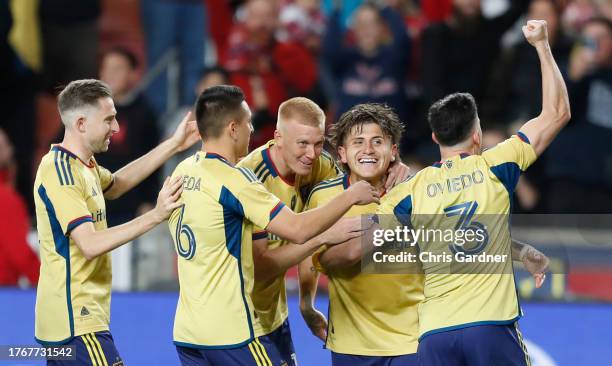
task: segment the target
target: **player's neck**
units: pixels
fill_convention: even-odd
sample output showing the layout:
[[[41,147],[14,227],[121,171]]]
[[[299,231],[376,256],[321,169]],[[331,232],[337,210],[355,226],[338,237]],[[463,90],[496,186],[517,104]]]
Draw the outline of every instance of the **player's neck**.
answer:
[[[277,145],[272,145],[269,149],[270,153],[270,157],[279,174],[284,178],[292,181],[295,177],[295,173],[284,160],[279,149]]]
[[[464,146],[454,146],[450,147],[440,147],[440,151],[441,161],[443,161],[458,155],[463,154],[473,155],[477,152],[475,146],[468,147]]]
[[[349,175],[349,182],[350,184],[354,184],[360,181],[364,180],[371,184],[379,193],[384,193],[385,189],[384,185],[385,175],[379,177],[375,177],[366,179],[360,176],[353,172],[352,171]]]
[[[238,156],[232,148],[232,144],[227,143],[219,140],[208,140],[203,143],[202,148],[202,152],[213,153],[220,155],[234,165],[238,162]]]
[[[76,155],[81,161],[85,162],[89,162],[93,156],[93,152],[89,149],[77,138],[70,133],[66,132],[62,141],[59,145],[66,150],[67,150]]]

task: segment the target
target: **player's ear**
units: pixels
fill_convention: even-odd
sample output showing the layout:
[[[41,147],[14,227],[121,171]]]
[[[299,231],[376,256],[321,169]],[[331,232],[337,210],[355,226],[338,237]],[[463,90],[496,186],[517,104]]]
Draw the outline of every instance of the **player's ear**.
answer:
[[[342,163],[345,164],[349,163],[348,162],[347,158],[346,149],[343,147],[345,146],[340,145],[337,149],[338,154]]]
[[[440,145],[440,144],[434,133],[432,132],[431,136],[433,141],[438,145]]]
[[[86,120],[87,122],[85,115],[78,115],[76,121],[74,122],[74,126],[76,130],[82,133],[86,132]]]
[[[274,139],[277,145],[282,146],[282,134],[279,128],[277,127],[274,132]]]
[[[233,120],[231,120],[228,125],[228,129],[230,136],[233,140],[236,140],[238,135],[238,125],[237,121]]]
[[[395,158],[398,154],[398,148],[397,144],[392,144],[391,148],[392,156],[392,162],[396,161],[395,160]]]
[[[478,130],[475,130],[472,135],[472,140],[474,145],[477,146],[481,146],[482,141],[482,137]]]

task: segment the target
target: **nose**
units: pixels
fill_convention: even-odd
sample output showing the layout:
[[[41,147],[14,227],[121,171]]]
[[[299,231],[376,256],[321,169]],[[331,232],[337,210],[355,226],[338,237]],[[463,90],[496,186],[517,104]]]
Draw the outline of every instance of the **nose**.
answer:
[[[315,149],[314,145],[309,145],[307,146],[306,157],[307,157],[312,160],[314,160],[315,156]]]
[[[120,127],[117,120],[115,119],[114,119],[111,125],[111,129],[113,133],[118,133],[120,131]]]
[[[374,152],[374,149],[371,141],[366,141],[365,144],[364,154],[365,152],[366,154]]]

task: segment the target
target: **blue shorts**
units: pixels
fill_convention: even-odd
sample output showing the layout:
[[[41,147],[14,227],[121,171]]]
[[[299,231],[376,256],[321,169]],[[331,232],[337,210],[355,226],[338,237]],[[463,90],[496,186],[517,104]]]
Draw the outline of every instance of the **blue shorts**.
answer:
[[[417,354],[411,354],[396,356],[365,356],[345,354],[332,352],[332,365],[335,366],[417,366]]]
[[[182,366],[283,366],[287,364],[281,363],[278,353],[263,344],[258,337],[246,345],[237,348],[225,349],[200,349],[181,346],[176,346],[178,355]]]
[[[531,366],[530,360],[517,322],[506,325],[482,325],[430,334],[420,340],[417,353],[420,366]]]
[[[64,361],[54,360],[47,361],[47,365],[52,366],[123,366],[124,364],[114,344],[113,337],[109,331],[102,332],[90,333],[75,337],[65,345],[75,346],[75,350],[76,360],[66,360]]]
[[[290,327],[288,319],[283,322],[281,326],[271,333],[260,337],[259,338],[261,342],[267,349],[271,349],[273,353],[277,354],[280,361],[280,365],[287,366],[297,366],[297,360],[294,346],[292,340]]]

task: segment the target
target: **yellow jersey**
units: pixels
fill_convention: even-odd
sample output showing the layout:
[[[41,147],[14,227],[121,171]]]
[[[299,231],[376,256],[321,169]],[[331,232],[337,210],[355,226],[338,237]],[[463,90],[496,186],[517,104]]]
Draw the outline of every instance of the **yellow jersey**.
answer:
[[[182,200],[185,205],[171,213],[169,226],[178,256],[178,269],[180,292],[174,323],[174,344],[194,348],[236,348],[247,344],[255,338],[254,329],[258,322],[255,316],[251,296],[254,278],[252,250],[252,235],[254,224],[265,228],[284,205],[263,186],[249,169],[235,167],[220,155],[209,152],[199,152],[179,163],[172,176],[184,176]]]
[[[361,273],[360,263],[349,268],[327,272],[329,279],[329,316],[326,348],[338,353],[371,356],[395,356],[416,353],[418,344],[418,322],[417,307],[423,296],[423,277],[418,274],[371,274]],[[311,209],[324,205],[349,187],[349,177],[341,174],[338,178],[322,182],[313,189],[306,208]],[[375,213],[378,205],[374,203],[364,206],[353,206],[344,216],[351,217]],[[316,252],[312,259],[318,271],[325,272],[318,260],[324,250]]]
[[[536,160],[536,154],[525,135],[520,133],[479,155],[472,156],[465,154],[457,155],[420,171],[413,177],[397,186],[382,199],[377,214],[394,215],[401,222],[414,228],[431,228],[480,229],[483,234],[479,240],[472,240],[470,246],[460,243],[455,239],[450,243],[444,240],[418,243],[423,270],[425,276],[424,299],[419,306],[420,339],[433,333],[485,324],[509,324],[515,322],[521,315],[512,266],[509,221],[513,193],[521,173]],[[468,254],[474,258],[482,256],[482,263],[461,263],[460,258],[467,258]]]
[[[281,176],[270,156],[270,147],[276,142],[272,140],[253,151],[237,164],[237,166],[251,169],[266,188],[295,212],[301,212],[310,191],[314,185],[326,179],[333,178],[338,174],[338,170],[332,157],[325,150],[314,163],[311,173],[307,176],[296,176],[294,181]],[[259,323],[255,330],[257,336],[269,334],[281,326],[288,316],[288,312],[284,274],[267,281],[259,281],[254,284],[253,299]],[[268,233],[268,249],[276,248],[287,243],[275,235]],[[254,239],[266,237],[266,233],[260,228],[256,228]]]
[[[88,261],[70,237],[70,232],[79,225],[85,222],[93,222],[96,231],[107,228],[105,204],[103,192],[110,188],[113,182],[113,175],[107,170],[97,165],[93,156],[88,163],[83,162],[74,154],[58,145],[53,145],[50,150],[42,159],[37,172],[34,185],[34,197],[41,262],[40,276],[37,292],[35,314],[35,336],[37,341],[44,345],[64,344],[76,336],[109,329],[111,286],[112,275],[110,252]]]

